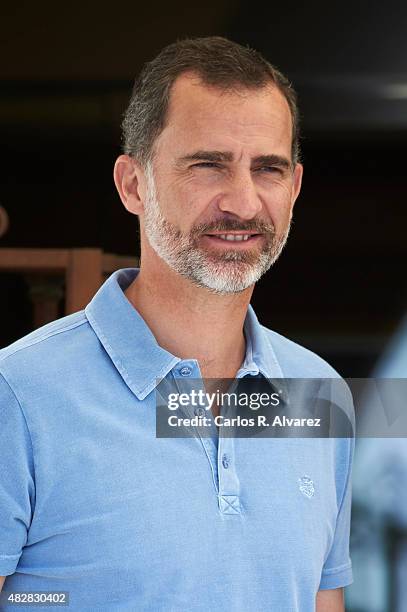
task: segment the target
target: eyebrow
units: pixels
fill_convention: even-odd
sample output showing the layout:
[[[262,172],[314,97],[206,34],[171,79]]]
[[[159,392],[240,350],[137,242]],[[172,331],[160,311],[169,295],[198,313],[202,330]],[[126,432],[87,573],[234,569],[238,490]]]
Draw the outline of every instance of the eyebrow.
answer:
[[[234,159],[233,152],[212,150],[198,150],[198,151],[185,155],[178,159],[176,165],[178,166],[182,166],[189,162],[195,161],[220,162],[233,162]],[[291,161],[285,157],[274,154],[264,155],[256,157],[251,160],[253,165],[266,165],[277,166],[283,169],[290,169],[292,166]]]

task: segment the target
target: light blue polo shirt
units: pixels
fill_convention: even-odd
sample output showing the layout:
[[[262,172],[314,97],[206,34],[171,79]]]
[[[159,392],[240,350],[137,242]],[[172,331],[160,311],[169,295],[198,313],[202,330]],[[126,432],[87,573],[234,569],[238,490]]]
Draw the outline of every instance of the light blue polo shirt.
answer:
[[[160,377],[201,377],[197,359],[181,360],[160,347],[145,322],[122,293],[139,271],[127,268],[112,274],[84,310],[48,324],[0,351],[0,575],[7,575],[3,592],[69,592],[70,609],[77,611],[220,612],[313,612],[317,590],[343,587],[352,581],[349,553],[350,493],[349,478],[353,447],[352,439],[302,438],[156,438],[155,388]],[[260,325],[251,306],[245,319],[246,356],[238,375],[256,374],[268,377],[338,377],[337,373],[317,355]],[[17,607],[1,603],[0,610],[13,610]]]

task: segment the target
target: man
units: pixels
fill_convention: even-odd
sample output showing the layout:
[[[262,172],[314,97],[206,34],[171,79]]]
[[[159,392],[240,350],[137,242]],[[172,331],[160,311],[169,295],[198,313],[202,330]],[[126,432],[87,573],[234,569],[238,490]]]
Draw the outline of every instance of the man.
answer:
[[[352,582],[348,549],[350,502],[349,476],[352,452],[352,440],[197,437],[156,438],[155,391],[159,380],[231,378],[338,377],[337,373],[316,355],[260,325],[249,303],[255,283],[277,259],[287,239],[293,207],[300,190],[303,169],[298,160],[298,124],[295,95],[286,79],[257,53],[220,37],[212,37],[172,43],[142,70],[123,123],[125,153],[117,159],[113,178],[126,209],[140,218],[141,268],[122,270],[111,276],[84,310],[47,325],[3,350],[0,363],[2,424],[0,498],[0,574],[7,576],[4,591],[67,591],[74,610],[189,611],[343,611],[342,587]]]

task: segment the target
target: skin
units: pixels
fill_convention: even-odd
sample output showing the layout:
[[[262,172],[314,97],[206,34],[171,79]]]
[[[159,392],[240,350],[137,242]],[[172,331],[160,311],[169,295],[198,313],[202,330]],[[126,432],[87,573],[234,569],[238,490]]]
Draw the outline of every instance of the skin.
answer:
[[[166,219],[187,233],[195,225],[225,219],[246,221],[258,219],[268,223],[272,220],[278,233],[286,229],[301,185],[302,166],[298,163],[293,170],[265,172],[253,166],[252,159],[260,155],[274,154],[291,161],[291,119],[287,102],[276,88],[270,87],[255,91],[227,94],[205,86],[193,75],[181,75],[173,86],[166,126],[155,143],[155,156],[153,165],[160,208]],[[114,175],[116,186],[126,209],[140,217],[141,245],[141,262],[139,275],[126,292],[127,297],[140,313],[153,332],[160,346],[183,359],[194,358],[198,360],[203,378],[234,377],[242,362],[245,352],[243,325],[254,285],[237,294],[215,294],[197,286],[172,270],[152,249],[144,233],[143,210],[146,197],[146,178],[142,167],[136,160],[124,155],[116,161]],[[216,168],[196,167],[196,161],[180,165],[179,160],[186,155],[199,150],[232,152],[233,161],[219,163]],[[201,245],[208,250],[227,247],[207,244],[207,238],[202,237]],[[176,329],[183,329],[183,334],[172,332]]]
[[[288,105],[282,94],[272,85],[256,90],[227,93],[204,85],[195,74],[185,73],[178,78],[172,88],[166,126],[155,141],[153,167],[159,205],[163,216],[183,232],[190,232],[197,224],[233,219],[244,224],[253,219],[273,224],[278,235],[283,234],[289,225],[294,205],[300,191],[303,169],[301,164],[291,164],[291,118]],[[141,243],[140,273],[126,291],[127,297],[151,329],[159,345],[182,359],[197,359],[203,378],[234,378],[245,356],[244,321],[254,286],[233,294],[219,294],[198,286],[170,268],[151,247],[144,232],[144,210],[147,188],[145,171],[138,161],[122,154],[116,161],[114,172],[115,183],[122,201],[128,211],[139,216]],[[319,591],[316,598],[316,612],[340,612],[344,610],[342,589]],[[228,160],[209,165],[205,157],[182,163],[183,158],[197,151],[221,151],[230,154]],[[215,249],[233,248],[202,235],[199,245],[209,254]],[[288,162],[287,168],[260,164],[255,161],[258,157],[273,155]],[[260,249],[261,239],[242,248]]]
[[[318,591],[316,599],[316,612],[345,612],[343,589],[333,589],[331,590],[324,590]]]
[[[178,78],[172,90],[167,124],[155,143],[154,171],[160,207],[165,218],[186,232],[199,223],[233,219],[243,223],[255,219],[274,224],[277,233],[281,234],[288,228],[294,204],[301,188],[302,167],[299,163],[286,169],[264,168],[253,160],[262,155],[276,155],[291,162],[291,124],[289,107],[278,90],[272,86],[255,91],[226,94],[203,85],[194,75],[186,74]],[[143,213],[146,196],[146,176],[140,163],[123,154],[115,162],[114,179],[121,198],[128,211],[139,216],[141,233],[141,263],[139,275],[126,291],[126,296],[142,316],[154,334],[160,346],[183,359],[193,358],[198,360],[202,376],[208,378],[234,378],[246,353],[243,325],[254,285],[236,294],[217,294],[200,287],[173,271],[151,248],[143,230]],[[199,160],[179,165],[179,159],[197,150],[226,151],[232,154],[231,159],[212,167],[194,166]],[[344,612],[342,589],[318,591],[316,598],[316,612]],[[202,236],[201,245],[206,250],[233,248]],[[260,249],[259,243],[242,248]],[[0,577],[0,589],[6,577]]]

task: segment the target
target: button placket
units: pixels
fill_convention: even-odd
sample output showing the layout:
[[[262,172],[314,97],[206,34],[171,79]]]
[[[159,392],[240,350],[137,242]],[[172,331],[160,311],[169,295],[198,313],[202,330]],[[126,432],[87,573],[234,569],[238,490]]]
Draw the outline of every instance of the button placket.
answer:
[[[222,514],[241,514],[240,489],[240,484],[236,470],[235,459],[235,441],[233,437],[219,437],[218,446],[218,467],[219,489],[219,509]]]
[[[234,455],[234,439],[230,437],[219,437],[212,415],[201,406],[190,406],[183,408],[184,412],[192,416],[207,416],[211,418],[212,425],[210,429],[204,431],[199,427],[194,428],[196,433],[197,441],[201,443],[210,465],[218,501],[218,506],[222,515],[240,515],[242,511],[240,500],[240,487],[235,468]],[[202,378],[198,362],[191,367],[189,362],[180,362],[174,372],[174,377],[178,380],[177,387],[180,392],[187,392],[200,386],[198,382],[202,383]]]
[[[205,416],[212,419],[211,428],[194,427],[195,435],[197,442],[202,445],[204,451],[211,469],[212,477],[216,493],[218,496],[219,488],[217,453],[217,435],[216,426],[214,425],[211,412],[207,410],[202,406],[182,406],[183,411],[188,417],[201,416]],[[202,389],[204,391],[203,381],[198,362],[194,361],[190,362],[178,362],[177,367],[172,371],[176,382],[178,392],[189,393],[193,390],[197,391]]]

